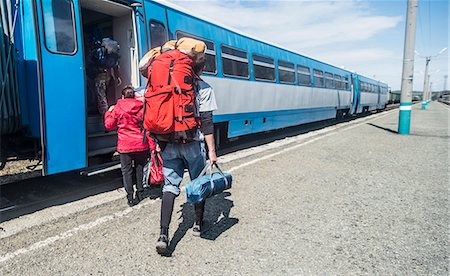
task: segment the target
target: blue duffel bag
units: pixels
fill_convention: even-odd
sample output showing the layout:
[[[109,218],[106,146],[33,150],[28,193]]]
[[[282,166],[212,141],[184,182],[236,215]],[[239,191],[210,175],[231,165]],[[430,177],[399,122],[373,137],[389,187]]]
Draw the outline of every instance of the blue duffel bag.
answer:
[[[232,180],[231,174],[222,171],[216,163],[212,164],[208,163],[196,179],[192,180],[186,185],[186,189],[187,201],[192,204],[196,204],[202,202],[207,198],[212,196],[223,192],[223,191],[231,188]],[[213,166],[217,168],[218,172],[212,172]],[[209,174],[206,173],[209,169]]]

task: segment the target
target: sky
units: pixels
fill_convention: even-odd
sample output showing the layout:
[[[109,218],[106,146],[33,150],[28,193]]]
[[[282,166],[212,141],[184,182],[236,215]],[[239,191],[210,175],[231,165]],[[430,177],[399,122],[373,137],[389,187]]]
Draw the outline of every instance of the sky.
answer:
[[[201,15],[252,36],[266,41],[272,42],[299,53],[388,83],[392,90],[400,90],[401,83],[407,4],[407,0],[346,0],[330,1],[298,0],[235,1],[215,0],[172,0],[173,3],[193,11],[193,15]],[[435,57],[442,49],[449,46],[449,0],[419,0],[418,14],[416,20],[416,39],[415,46],[416,52],[414,66],[414,90],[421,91],[424,85],[425,57],[432,56],[429,68],[433,90],[439,91],[444,89],[444,76],[449,74],[449,50]],[[447,79],[446,89],[450,89],[449,80]]]

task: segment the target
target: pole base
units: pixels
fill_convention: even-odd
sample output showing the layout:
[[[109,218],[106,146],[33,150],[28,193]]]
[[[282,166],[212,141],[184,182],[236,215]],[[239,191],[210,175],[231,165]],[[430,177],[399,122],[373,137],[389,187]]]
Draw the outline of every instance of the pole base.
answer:
[[[405,135],[409,135],[410,133],[411,110],[412,103],[401,103],[400,106],[399,119],[398,130],[398,134]]]

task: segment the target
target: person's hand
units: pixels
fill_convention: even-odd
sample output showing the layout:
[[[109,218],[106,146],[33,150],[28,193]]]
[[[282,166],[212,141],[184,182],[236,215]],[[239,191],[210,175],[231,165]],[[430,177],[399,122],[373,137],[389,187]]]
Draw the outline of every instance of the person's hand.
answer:
[[[117,86],[120,86],[122,83],[122,81],[120,77],[118,77],[117,80]]]
[[[218,158],[217,157],[215,150],[209,150],[208,153],[209,161],[211,164],[215,164],[216,163]]]
[[[114,105],[111,105],[108,110],[110,112],[114,109]]]
[[[159,144],[156,144],[156,149],[155,147],[156,152],[161,152],[161,148],[160,148]]]

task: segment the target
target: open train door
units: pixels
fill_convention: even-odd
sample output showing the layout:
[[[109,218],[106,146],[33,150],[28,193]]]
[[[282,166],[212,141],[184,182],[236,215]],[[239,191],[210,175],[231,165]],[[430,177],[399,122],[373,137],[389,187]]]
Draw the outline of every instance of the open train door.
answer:
[[[53,174],[82,168],[86,167],[87,162],[86,131],[86,111],[84,79],[83,54],[80,27],[80,20],[78,0],[35,0],[35,13],[38,30],[38,43],[40,50],[39,61],[40,81],[39,85],[40,93],[42,147],[43,151],[42,157],[44,162],[44,175]]]

